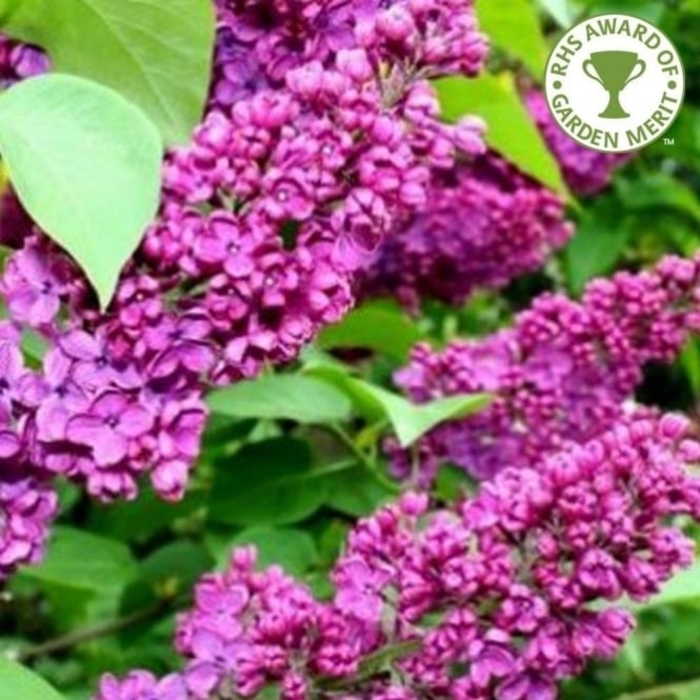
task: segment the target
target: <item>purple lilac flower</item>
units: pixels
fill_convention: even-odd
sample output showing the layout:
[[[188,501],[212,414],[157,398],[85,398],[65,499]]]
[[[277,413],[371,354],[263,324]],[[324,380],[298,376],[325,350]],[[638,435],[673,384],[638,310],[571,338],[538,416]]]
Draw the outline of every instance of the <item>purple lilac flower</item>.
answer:
[[[690,332],[700,330],[700,315],[697,309],[700,277],[700,257],[688,260],[667,256],[650,271],[637,273],[621,272],[609,280],[603,279],[590,282],[579,303],[559,294],[544,294],[516,318],[513,327],[478,340],[452,342],[442,351],[434,351],[424,344],[414,348],[409,365],[396,373],[396,383],[418,403],[453,394],[486,391],[496,395],[495,403],[475,416],[441,426],[426,437],[418,446],[425,483],[430,483],[440,463],[449,462],[460,466],[478,478],[488,478],[506,466],[531,467],[569,442],[583,442],[596,436],[627,413],[627,403],[642,378],[642,368],[649,362],[671,362],[681,350]],[[396,474],[408,474],[409,456],[391,445]]]
[[[146,472],[165,498],[179,497],[196,456],[206,414],[202,398],[206,386],[255,376],[267,363],[290,361],[323,325],[337,321],[354,303],[351,288],[358,267],[373,252],[398,212],[422,205],[431,161],[448,162],[461,149],[473,154],[481,150],[480,127],[467,121],[455,127],[440,124],[437,100],[424,77],[464,67],[475,73],[483,61],[486,45],[475,27],[472,6],[460,4],[447,14],[439,6],[414,6],[412,38],[395,36],[394,15],[372,3],[240,5],[219,2],[219,41],[211,106],[190,145],[167,155],[162,210],[124,275],[108,313],[97,312],[93,293],[74,265],[37,230],[18,236],[0,286],[14,320],[40,330],[51,346],[42,371],[25,381],[27,446],[38,469],[84,482],[91,493],[106,498],[135,495],[137,479]],[[416,58],[416,72],[397,81],[398,72],[378,73],[377,59],[403,64],[412,51]],[[460,42],[440,43],[439,34],[460,30]]]
[[[532,117],[549,147],[558,160],[565,179],[568,185],[575,194],[583,196],[595,195],[609,186],[616,169],[628,162],[635,154],[614,154],[598,152],[582,146],[564,132],[551,115],[544,95],[540,90],[530,89],[524,93],[524,101]]]
[[[129,454],[130,443],[145,435],[153,427],[154,419],[147,409],[124,394],[116,391],[109,391],[97,396],[85,413],[78,413],[69,420],[66,427],[66,436],[70,441],[91,447],[98,468],[111,466],[120,462]]]
[[[36,563],[43,558],[44,547],[49,535],[48,526],[57,515],[58,503],[57,496],[45,481],[28,475],[29,471],[28,465],[23,465],[19,468],[15,458],[17,453],[8,455],[6,439],[0,437],[0,579],[7,577],[20,565]],[[8,467],[7,458],[12,458],[12,466]]]
[[[492,151],[470,163],[457,165],[450,170],[437,170],[428,198],[431,205],[425,211],[411,216],[396,224],[368,268],[361,290],[368,295],[390,294],[415,311],[423,299],[434,298],[453,305],[461,305],[477,288],[501,288],[519,275],[539,268],[552,252],[566,243],[574,229],[564,219],[564,204],[555,194],[524,175]]]
[[[66,292],[59,259],[54,266],[51,261],[39,248],[26,247],[10,257],[2,277],[2,288],[9,311],[15,320],[34,328],[39,328],[51,323],[58,313],[62,297]]]
[[[167,679],[174,687],[187,689],[186,700],[203,700],[224,694],[252,697],[270,685],[282,700],[345,698],[395,700],[429,697],[462,700],[556,700],[558,681],[581,673],[589,659],[614,657],[635,625],[631,613],[618,605],[624,596],[636,601],[646,601],[680,568],[691,564],[695,545],[673,523],[677,515],[700,520],[700,481],[693,470],[700,457],[700,443],[686,438],[687,423],[676,415],[622,421],[596,439],[563,450],[544,459],[536,468],[506,468],[473,498],[450,509],[431,512],[427,496],[410,494],[356,525],[332,574],[337,593],[331,602],[316,601],[309,590],[274,566],[262,572],[255,571],[255,552],[250,549],[235,549],[226,572],[206,575],[196,587],[194,608],[179,620],[175,646],[184,658],[183,669]],[[151,700],[157,680],[135,671],[122,682],[106,675],[95,700]],[[385,667],[366,674],[364,661],[401,646],[390,675]]]
[[[208,387],[254,376],[270,363],[288,362],[324,326],[339,320],[354,302],[352,285],[362,264],[372,255],[395,219],[425,205],[431,168],[482,152],[481,124],[469,118],[456,125],[442,124],[437,98],[427,78],[458,72],[475,74],[482,66],[487,48],[469,2],[350,2],[346,0],[235,3],[217,0],[218,38],[211,94],[207,110],[189,145],[167,154],[161,211],[124,272],[109,310],[101,312],[89,284],[73,262],[35,226],[28,229],[15,215],[3,219],[2,239],[15,247],[0,280],[0,290],[15,325],[37,329],[49,346],[41,370],[19,377],[10,372],[4,389],[4,453],[27,455],[32,471],[48,482],[57,473],[84,484],[90,494],[106,499],[136,496],[138,482],[146,473],[164,498],[180,498],[197,455],[206,415],[204,394]],[[0,80],[8,84],[50,68],[39,50],[4,39],[0,41]],[[11,351],[7,370],[23,372]]]
[[[0,87],[6,88],[22,79],[29,78],[47,72],[50,66],[49,60],[45,53],[37,47],[21,43],[10,39],[4,35],[0,35]]]

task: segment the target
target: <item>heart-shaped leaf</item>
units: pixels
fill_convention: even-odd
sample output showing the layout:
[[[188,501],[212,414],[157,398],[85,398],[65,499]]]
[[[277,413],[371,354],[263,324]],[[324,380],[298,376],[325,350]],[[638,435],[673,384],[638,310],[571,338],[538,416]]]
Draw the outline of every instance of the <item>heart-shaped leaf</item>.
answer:
[[[162,147],[157,129],[142,111],[112,90],[86,79],[60,74],[49,74],[18,83],[0,97],[0,150],[14,187],[25,208],[44,231],[75,258],[93,285],[103,307],[109,303],[124,264],[134,252],[157,209],[159,199]]]

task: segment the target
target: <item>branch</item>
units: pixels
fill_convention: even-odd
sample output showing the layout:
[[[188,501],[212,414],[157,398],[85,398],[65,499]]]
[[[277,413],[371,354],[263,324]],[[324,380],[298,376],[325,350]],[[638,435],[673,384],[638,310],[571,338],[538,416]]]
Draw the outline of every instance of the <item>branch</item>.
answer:
[[[675,700],[681,697],[681,693],[687,692],[690,688],[697,687],[700,691],[700,679],[695,679],[658,686],[631,693],[626,693],[615,699],[618,700]]]
[[[104,637],[110,636],[125,629],[158,616],[172,607],[174,601],[159,601],[152,605],[124,616],[100,625],[74,631],[29,648],[11,653],[14,660],[23,663],[37,658],[66,650],[83,643]]]

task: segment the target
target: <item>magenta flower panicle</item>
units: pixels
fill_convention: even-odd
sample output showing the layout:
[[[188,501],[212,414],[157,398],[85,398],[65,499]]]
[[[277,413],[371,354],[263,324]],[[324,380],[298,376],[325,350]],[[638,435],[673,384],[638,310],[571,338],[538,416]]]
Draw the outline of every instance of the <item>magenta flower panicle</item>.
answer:
[[[615,656],[634,626],[633,616],[619,604],[624,596],[641,602],[656,592],[675,572],[691,563],[695,545],[678,530],[678,518],[700,520],[700,480],[694,470],[700,457],[700,443],[687,437],[687,423],[676,415],[622,421],[597,438],[546,457],[536,468],[505,468],[472,499],[444,511],[431,511],[426,495],[409,494],[356,525],[331,575],[337,590],[333,601],[319,602],[304,585],[285,575],[277,566],[257,573],[254,549],[236,549],[226,572],[206,575],[196,587],[194,608],[180,619],[175,645],[184,658],[183,670],[163,681],[188,700],[207,700],[214,696],[254,696],[269,685],[285,700],[348,698],[396,699],[429,697],[462,700],[555,700],[559,681],[580,673],[589,659]],[[158,680],[136,671],[121,682],[107,675],[95,700],[152,700]],[[393,660],[394,671],[372,665],[380,656]]]

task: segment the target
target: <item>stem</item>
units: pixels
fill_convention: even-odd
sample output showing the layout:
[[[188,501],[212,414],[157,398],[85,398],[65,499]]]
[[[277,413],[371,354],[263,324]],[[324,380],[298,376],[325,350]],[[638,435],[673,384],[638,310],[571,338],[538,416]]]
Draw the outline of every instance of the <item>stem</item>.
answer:
[[[320,680],[319,686],[326,690],[341,690],[358,685],[372,678],[379,673],[386,671],[393,662],[419,650],[421,646],[420,640],[407,640],[379,650],[368,656],[362,662],[358,671],[354,676],[344,679]]]
[[[55,638],[16,653],[13,658],[22,663],[44,656],[60,652],[89,641],[112,635],[125,629],[150,619],[156,617],[170,608],[174,601],[158,601],[157,603],[119,618],[97,626],[77,630]]]
[[[332,424],[327,427],[332,434],[338,438],[351,452],[357,459],[366,471],[368,471],[382,486],[395,493],[399,493],[401,489],[397,484],[386,477],[377,470],[374,464],[363,450],[361,450],[349,434],[340,426],[336,424]]]
[[[677,682],[665,685],[648,688],[638,692],[630,693],[626,693],[618,697],[616,700],[672,700],[679,697],[679,693],[689,689],[692,686],[696,686],[700,683],[700,679],[686,680],[688,681]]]

